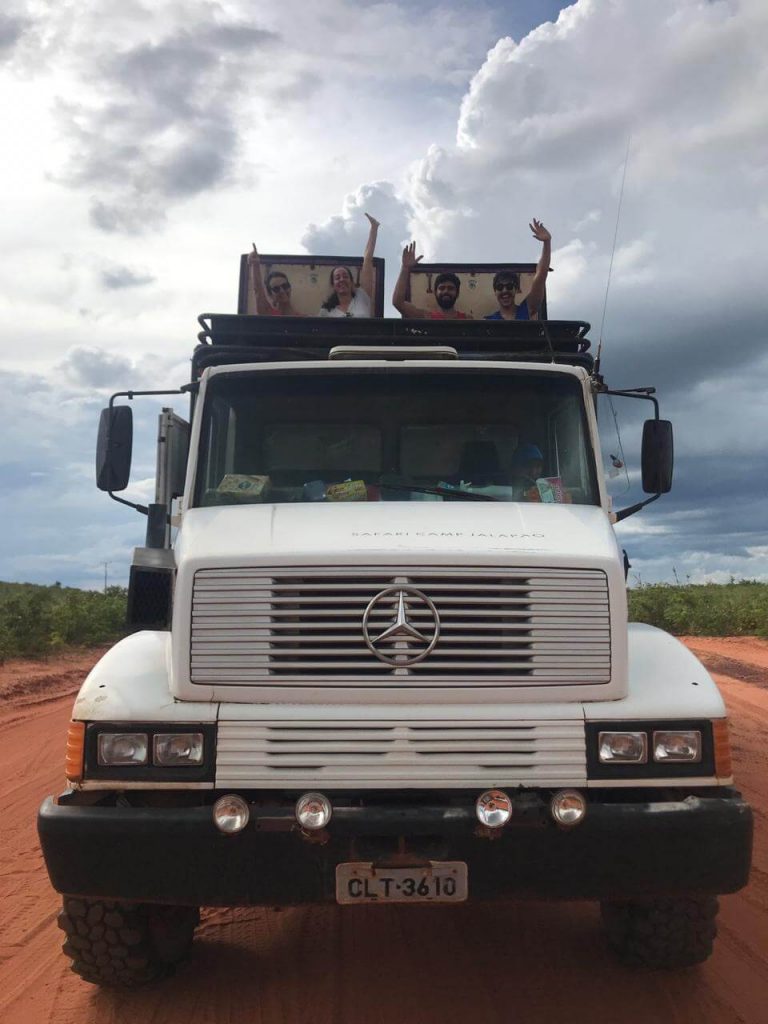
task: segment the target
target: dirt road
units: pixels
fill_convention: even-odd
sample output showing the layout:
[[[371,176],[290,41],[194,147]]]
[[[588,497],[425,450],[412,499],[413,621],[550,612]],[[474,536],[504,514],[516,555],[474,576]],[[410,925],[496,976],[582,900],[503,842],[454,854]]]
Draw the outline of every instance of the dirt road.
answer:
[[[364,1024],[486,1024],[621,1021],[625,1024],[764,1024],[768,1019],[768,761],[765,736],[768,719],[768,641],[693,638],[688,642],[715,674],[730,709],[737,781],[756,811],[757,834],[752,882],[744,892],[723,899],[715,956],[702,967],[679,973],[636,973],[617,967],[604,947],[596,908],[591,904],[440,907],[374,907],[204,912],[193,957],[173,979],[135,993],[102,992],[73,976],[60,949],[61,935],[55,923],[60,901],[49,885],[36,840],[35,815],[42,796],[62,788],[63,739],[74,692],[94,656],[70,656],[53,664],[10,664],[0,669],[0,744],[3,841],[0,847],[0,1018],[3,1024]]]

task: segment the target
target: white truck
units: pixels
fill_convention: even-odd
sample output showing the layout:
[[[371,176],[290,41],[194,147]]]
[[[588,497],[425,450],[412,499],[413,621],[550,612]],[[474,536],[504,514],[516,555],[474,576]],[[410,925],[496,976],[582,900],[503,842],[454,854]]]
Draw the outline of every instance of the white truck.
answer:
[[[148,506],[147,546],[136,550],[128,599],[132,633],[113,647],[88,675],[75,702],[67,743],[67,789],[41,806],[38,832],[52,884],[63,896],[64,950],[83,979],[102,985],[135,985],[167,973],[188,953],[201,906],[454,902],[529,899],[600,900],[609,943],[626,963],[675,968],[703,961],[712,950],[718,896],[746,885],[751,857],[752,811],[733,787],[726,710],[713,680],[683,644],[655,628],[627,622],[625,566],[612,523],[645,504],[613,512],[602,473],[595,399],[607,387],[595,370],[583,324],[569,322],[403,321],[205,315],[192,363],[190,426],[166,409],[159,424],[157,501]],[[127,487],[130,468],[131,408],[114,398],[102,415],[98,461],[99,486],[113,494]],[[649,501],[671,488],[672,427],[660,418],[652,388],[622,393],[653,404],[643,435],[642,480]]]

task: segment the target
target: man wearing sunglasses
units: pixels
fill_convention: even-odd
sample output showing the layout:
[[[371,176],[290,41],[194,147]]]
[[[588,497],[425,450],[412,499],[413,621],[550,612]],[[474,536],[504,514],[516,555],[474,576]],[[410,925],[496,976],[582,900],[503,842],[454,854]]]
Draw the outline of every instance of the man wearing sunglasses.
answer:
[[[517,300],[520,294],[520,282],[519,275],[512,271],[501,271],[496,274],[493,281],[494,292],[499,307],[497,311],[484,318],[494,320],[536,320],[544,298],[546,282],[551,255],[551,235],[541,222],[534,218],[529,226],[535,238],[542,242],[542,252],[536,269],[531,287],[526,297],[519,302]]]
[[[248,254],[248,265],[251,273],[256,301],[256,312],[260,315],[283,316],[304,316],[293,309],[291,299],[291,285],[286,275],[279,271],[273,271],[268,274],[265,283],[263,279],[259,254],[254,243],[252,252]]]

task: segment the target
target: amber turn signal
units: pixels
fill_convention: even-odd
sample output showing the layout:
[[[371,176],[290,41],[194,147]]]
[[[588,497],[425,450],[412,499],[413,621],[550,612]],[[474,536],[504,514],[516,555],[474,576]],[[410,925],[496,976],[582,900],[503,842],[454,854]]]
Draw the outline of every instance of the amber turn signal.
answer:
[[[715,765],[715,774],[720,779],[729,779],[732,775],[732,763],[728,723],[727,719],[713,720],[713,730]]]
[[[85,729],[85,722],[71,721],[68,728],[65,762],[65,774],[68,781],[73,782],[82,782],[83,774]]]

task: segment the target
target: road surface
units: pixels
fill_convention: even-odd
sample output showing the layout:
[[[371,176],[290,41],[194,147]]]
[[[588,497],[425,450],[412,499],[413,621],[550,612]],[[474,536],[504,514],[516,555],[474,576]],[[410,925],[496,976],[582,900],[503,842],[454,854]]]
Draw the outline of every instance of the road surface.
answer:
[[[746,890],[723,899],[715,954],[704,966],[676,973],[632,972],[616,965],[604,946],[596,906],[587,903],[444,907],[385,907],[204,910],[193,957],[170,979],[134,993],[99,990],[72,974],[60,949],[62,934],[55,925],[60,899],[50,888],[36,840],[35,813],[44,795],[61,790],[64,737],[74,692],[95,655],[68,655],[52,663],[10,663],[0,669],[0,801],[3,839],[0,849],[0,1018],[3,1024],[434,1024],[487,1024],[621,1021],[626,1024],[764,1024],[768,1019],[768,729],[768,641],[738,638],[692,639],[687,642],[715,674],[730,710],[737,782],[755,809],[757,831],[752,881]]]

